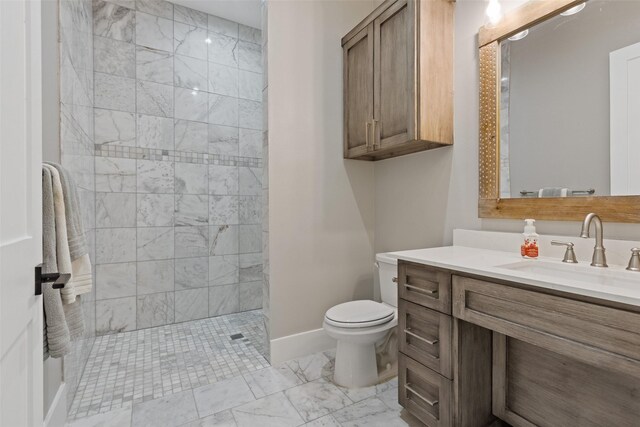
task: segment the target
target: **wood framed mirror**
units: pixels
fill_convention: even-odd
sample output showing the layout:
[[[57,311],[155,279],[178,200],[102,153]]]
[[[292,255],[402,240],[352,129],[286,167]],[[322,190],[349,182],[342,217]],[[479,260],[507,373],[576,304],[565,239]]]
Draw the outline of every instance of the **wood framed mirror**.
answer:
[[[587,213],[596,211],[605,221],[618,222],[640,222],[640,191],[633,186],[625,193],[612,190],[614,163],[609,157],[610,148],[608,140],[610,128],[608,115],[603,121],[606,126],[607,146],[593,149],[584,146],[575,151],[578,165],[582,160],[580,156],[587,157],[589,153],[598,151],[609,181],[600,186],[599,191],[589,190],[590,182],[585,182],[584,188],[576,185],[568,193],[581,196],[566,197],[567,188],[557,187],[563,191],[545,193],[543,185],[530,187],[504,190],[505,166],[504,152],[508,151],[501,136],[501,118],[504,114],[504,105],[501,100],[514,97],[514,93],[504,94],[504,77],[502,73],[504,44],[512,40],[519,40],[517,36],[528,30],[553,22],[552,32],[565,23],[552,20],[571,15],[574,10],[601,3],[601,0],[533,0],[506,14],[497,25],[481,27],[478,34],[479,44],[480,122],[479,137],[479,218],[533,218],[545,220],[582,220]],[[543,161],[539,171],[541,175],[550,173],[556,166]],[[629,161],[632,174],[640,173],[640,155],[637,164]],[[579,171],[585,176],[584,181],[590,181],[593,168],[585,167],[586,171]],[[553,130],[554,123],[544,122],[537,128]],[[607,74],[610,58],[609,49],[606,56],[599,59],[607,62]],[[623,47],[635,42],[640,49],[640,35],[637,41],[625,41]],[[607,88],[607,97],[610,81],[600,83]],[[583,126],[588,127],[590,120],[584,119]],[[511,126],[513,121],[502,119]],[[638,140],[638,153],[640,154],[640,140]],[[601,4],[600,9],[592,8],[602,14]],[[518,106],[526,105],[522,99]],[[512,130],[506,130],[504,134],[511,134]],[[515,109],[514,104],[509,104],[511,109]],[[636,19],[640,20],[640,11]],[[509,62],[510,70],[514,66]],[[581,24],[583,29],[588,24]]]

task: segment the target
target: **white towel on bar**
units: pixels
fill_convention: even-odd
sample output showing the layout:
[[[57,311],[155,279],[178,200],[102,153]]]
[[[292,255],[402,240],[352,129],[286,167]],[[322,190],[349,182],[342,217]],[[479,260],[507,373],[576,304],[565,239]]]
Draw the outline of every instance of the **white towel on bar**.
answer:
[[[51,172],[53,190],[56,230],[56,251],[58,268],[58,272],[63,274],[67,273],[72,274],[72,266],[68,244],[65,207],[62,187],[59,174],[56,168],[45,164],[44,166]],[[63,303],[68,304],[75,302],[76,296],[72,285],[69,282],[61,291],[62,299]]]
[[[51,283],[42,283],[44,317],[43,326],[43,357],[45,361],[50,355],[55,358],[61,357],[71,352],[70,336],[60,291],[53,288]],[[56,250],[55,213],[51,175],[49,169],[43,166],[42,171],[43,232],[43,254],[42,273],[53,273],[58,272]]]
[[[58,273],[73,273],[72,265],[67,235],[66,220],[66,216],[63,191],[58,170],[52,166],[46,164],[42,165],[51,173],[53,191],[56,237],[56,253]],[[63,304],[64,313],[71,339],[77,338],[83,335],[84,331],[84,320],[83,311],[80,299],[76,297],[75,290],[71,281],[60,290]]]
[[[76,184],[68,171],[64,169],[61,165],[54,163],[45,163],[57,170],[59,174],[65,209],[65,214],[67,237],[72,269],[72,276],[70,284],[73,290],[75,295],[79,295],[91,292],[93,281],[90,258],[89,258],[80,209],[80,205],[77,193]]]

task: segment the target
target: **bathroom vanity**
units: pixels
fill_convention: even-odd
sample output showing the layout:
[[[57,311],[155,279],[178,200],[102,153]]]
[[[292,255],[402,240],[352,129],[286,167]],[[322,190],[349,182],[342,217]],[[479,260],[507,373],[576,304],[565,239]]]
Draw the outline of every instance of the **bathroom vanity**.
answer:
[[[640,421],[640,273],[627,272],[621,267],[598,269],[586,264],[571,266],[554,259],[522,260],[517,254],[483,249],[454,246],[412,251],[398,252],[399,340],[399,403],[427,426],[486,426],[498,418],[515,426],[638,426]]]

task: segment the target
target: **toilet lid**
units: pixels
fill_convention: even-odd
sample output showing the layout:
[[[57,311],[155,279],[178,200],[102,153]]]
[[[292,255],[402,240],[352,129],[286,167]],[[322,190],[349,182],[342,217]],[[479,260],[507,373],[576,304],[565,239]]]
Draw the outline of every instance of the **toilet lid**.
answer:
[[[328,323],[336,326],[348,328],[368,327],[383,324],[391,321],[394,317],[394,309],[384,304],[369,300],[359,300],[340,304],[333,307],[326,312],[325,319]]]

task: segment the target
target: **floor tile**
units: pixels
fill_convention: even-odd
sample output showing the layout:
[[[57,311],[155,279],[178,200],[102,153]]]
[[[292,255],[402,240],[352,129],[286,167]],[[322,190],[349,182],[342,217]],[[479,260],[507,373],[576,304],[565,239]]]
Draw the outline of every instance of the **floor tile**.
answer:
[[[67,427],[127,427],[131,426],[131,408],[121,408],[116,410],[91,416],[73,421],[67,424]]]
[[[199,414],[203,417],[232,408],[236,407],[255,400],[254,396],[246,383],[242,377],[237,377],[227,380],[219,381],[219,382],[198,388],[193,390]]]
[[[378,395],[387,391],[390,389],[397,389],[397,377],[395,379],[379,384],[373,386],[360,388],[356,388],[348,389],[343,387],[337,386],[342,391],[354,402],[359,402],[374,396]]]
[[[244,378],[247,382],[255,396],[259,398],[281,391],[303,384],[304,381],[297,376],[287,365],[283,365],[276,367],[271,367],[245,374]]]
[[[132,427],[156,427],[161,425],[165,427],[179,426],[187,422],[198,419],[198,415],[192,391],[186,391],[135,405],[133,406]]]
[[[325,416],[317,419],[308,423],[304,424],[305,427],[341,427],[340,425],[332,415],[327,415]]]
[[[377,397],[381,400],[391,409],[398,410],[398,411],[402,410],[402,406],[398,402],[399,397],[398,396],[398,387],[394,387],[386,390],[381,393],[377,394]]]
[[[345,408],[332,414],[342,427],[354,427],[358,426],[377,427],[384,427],[409,426],[412,425],[400,417],[400,411],[390,409],[384,402],[377,398],[371,398]]]
[[[341,409],[352,404],[351,400],[334,385],[323,379],[321,379],[284,391],[287,397],[301,415],[305,421],[310,421]]]
[[[264,337],[264,321],[262,312],[258,310],[199,320],[97,337],[69,411],[69,420],[125,407],[192,389],[269,367],[268,361],[263,357]],[[133,302],[132,321],[135,327],[135,297],[131,297]]]
[[[182,427],[236,427],[237,425],[233,416],[230,409],[225,411],[221,412],[184,424]]]
[[[296,373],[296,375],[306,382],[317,380],[322,377],[322,371],[325,365],[329,364],[329,359],[322,353],[318,353],[296,359],[286,362],[289,367]]]
[[[303,421],[299,414],[282,392],[271,395],[234,409],[232,411],[237,423],[238,427],[253,427],[257,426],[264,427],[290,427],[302,425]]]

